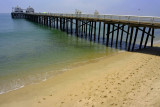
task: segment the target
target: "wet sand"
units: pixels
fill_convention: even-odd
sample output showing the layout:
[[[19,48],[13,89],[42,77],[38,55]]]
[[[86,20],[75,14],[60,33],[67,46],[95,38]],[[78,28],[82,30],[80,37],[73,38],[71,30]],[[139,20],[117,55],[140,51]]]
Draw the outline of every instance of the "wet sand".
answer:
[[[110,57],[107,57],[84,64],[82,66],[78,66],[70,70],[56,76],[44,82],[37,84],[30,85],[20,89],[4,94],[0,95],[0,107],[60,107],[117,107],[159,107],[160,105],[160,45],[157,45],[152,48],[150,48],[135,52],[125,52],[114,55]]]

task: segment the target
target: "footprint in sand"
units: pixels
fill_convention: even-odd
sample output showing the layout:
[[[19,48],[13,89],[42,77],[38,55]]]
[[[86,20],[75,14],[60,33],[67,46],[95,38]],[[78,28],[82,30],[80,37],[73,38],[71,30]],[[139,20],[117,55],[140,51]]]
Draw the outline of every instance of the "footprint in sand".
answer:
[[[92,97],[88,97],[88,100],[92,99],[90,98]]]
[[[84,104],[88,106],[89,102],[86,103]]]
[[[43,98],[43,100],[46,100],[46,98]]]
[[[103,98],[107,98],[107,96],[103,96]]]
[[[118,83],[118,85],[121,85],[121,83]]]
[[[115,104],[113,103],[109,105],[113,106]]]
[[[132,90],[135,90],[135,88],[132,88]]]
[[[39,100],[38,103],[41,103]]]
[[[124,98],[123,101],[125,101],[128,99]],[[123,103],[124,103],[125,102],[123,102]]]
[[[123,82],[125,82],[125,80],[120,80]]]
[[[101,102],[101,104],[104,104],[104,102]]]
[[[105,91],[100,91],[103,93]]]
[[[69,96],[72,96],[72,94],[69,94]]]
[[[127,79],[128,79],[128,77],[124,78]]]

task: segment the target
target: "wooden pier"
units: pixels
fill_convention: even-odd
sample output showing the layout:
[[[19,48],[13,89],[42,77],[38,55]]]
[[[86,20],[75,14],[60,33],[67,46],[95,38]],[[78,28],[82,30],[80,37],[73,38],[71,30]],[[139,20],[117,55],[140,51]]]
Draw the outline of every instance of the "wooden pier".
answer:
[[[145,48],[149,45],[146,44],[150,44],[151,48],[153,46],[154,34],[155,29],[159,29],[160,27],[160,18],[158,17],[152,17],[132,16],[128,16],[108,15],[101,15],[81,14],[61,14],[41,13],[34,13],[30,14],[24,13],[24,18],[37,23],[48,26],[49,27],[58,29],[66,32],[72,34],[74,34],[79,37],[84,38],[88,38],[88,40],[100,43],[102,43],[109,47],[122,48],[123,48],[128,51],[133,51],[136,49],[140,49]],[[137,38],[140,38],[140,41],[137,41]]]

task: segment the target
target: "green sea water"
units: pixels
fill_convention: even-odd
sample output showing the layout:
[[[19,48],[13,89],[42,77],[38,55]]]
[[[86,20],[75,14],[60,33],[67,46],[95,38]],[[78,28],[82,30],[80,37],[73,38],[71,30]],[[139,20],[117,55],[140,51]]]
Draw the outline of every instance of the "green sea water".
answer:
[[[24,19],[12,19],[10,14],[0,14],[0,71],[0,92],[1,94],[24,86],[30,84],[39,82],[47,79],[61,73],[66,71],[67,69],[71,69],[74,64],[78,63],[80,64],[84,62],[105,56],[110,55],[113,53],[118,53],[118,50],[116,49],[107,48],[106,46],[91,42],[82,38],[79,38],[73,35],[67,34],[59,30],[53,29],[28,21]]]

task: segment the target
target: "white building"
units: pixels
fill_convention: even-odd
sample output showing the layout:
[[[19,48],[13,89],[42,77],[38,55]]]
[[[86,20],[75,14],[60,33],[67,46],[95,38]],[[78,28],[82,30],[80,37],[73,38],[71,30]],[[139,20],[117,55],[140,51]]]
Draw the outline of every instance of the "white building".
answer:
[[[81,11],[76,9],[75,11],[76,12],[74,13],[79,15],[83,13]]]
[[[17,13],[23,13],[23,9],[22,9],[18,6],[16,7],[15,7],[13,11]]]
[[[96,10],[95,9],[94,15],[99,15],[99,12]]]
[[[29,6],[26,10],[26,13],[34,13],[34,9],[33,8]]]

